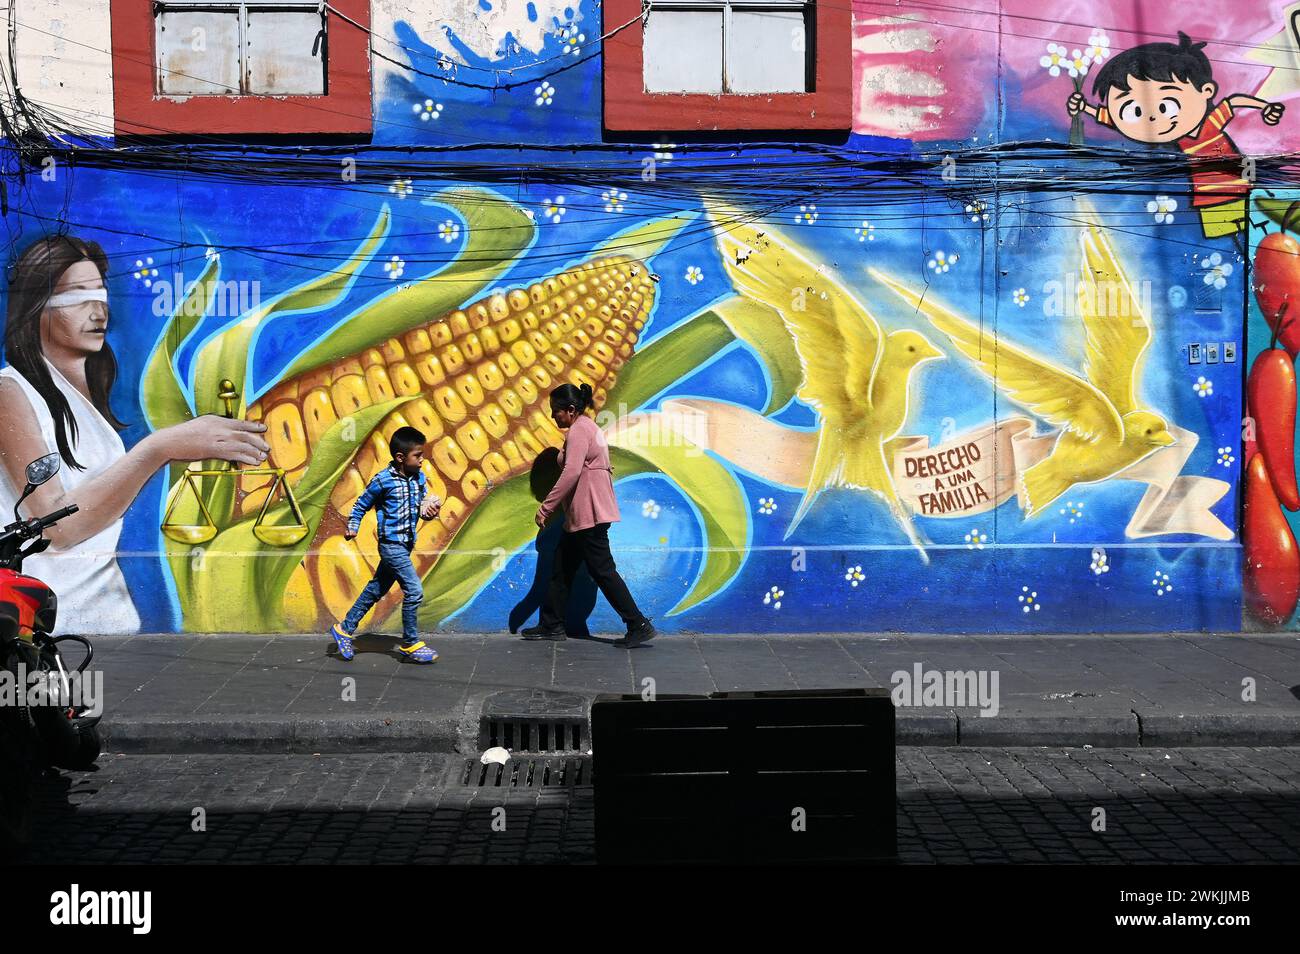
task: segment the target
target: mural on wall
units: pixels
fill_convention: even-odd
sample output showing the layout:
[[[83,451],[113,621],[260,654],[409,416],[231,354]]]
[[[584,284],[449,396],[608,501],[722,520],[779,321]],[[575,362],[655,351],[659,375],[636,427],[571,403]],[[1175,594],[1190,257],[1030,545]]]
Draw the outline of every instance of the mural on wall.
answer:
[[[164,184],[147,171],[80,168],[55,184],[28,179],[16,208],[67,222],[72,260],[50,264],[45,297],[25,297],[11,284],[0,402],[17,395],[34,409],[27,423],[0,425],[0,451],[11,483],[38,446],[67,451],[87,468],[64,468],[62,491],[93,501],[49,559],[82,558],[86,579],[60,593],[64,618],[89,631],[321,631],[350,606],[377,560],[373,513],[354,542],[343,539],[344,519],[367,480],[388,461],[387,436],[408,423],[430,437],[424,477],[445,502],[440,519],[422,524],[414,558],[426,586],[421,626],[493,631],[527,623],[553,542],[531,523],[540,471],[562,439],[546,412],[548,390],[565,381],[592,385],[625,519],[610,534],[622,571],[660,628],[726,632],[802,630],[1023,631],[1239,629],[1244,606],[1271,626],[1288,621],[1300,592],[1300,559],[1284,508],[1296,509],[1293,451],[1295,327],[1273,294],[1290,280],[1291,197],[1278,192],[1243,209],[1239,182],[1210,182],[1175,150],[1173,175],[1133,186],[1146,156],[1123,141],[1127,93],[1147,82],[1178,87],[1180,121],[1160,142],[1182,146],[1189,115],[1260,108],[1243,144],[1283,118],[1282,63],[1210,64],[1215,79],[1163,70],[1152,57],[1213,58],[1208,16],[1197,11],[1186,42],[1142,35],[1125,3],[1090,12],[1124,47],[1094,29],[1086,51],[1044,64],[1042,37],[1011,36],[997,78],[993,33],[929,21],[904,27],[860,3],[855,48],[861,98],[895,96],[896,112],[858,110],[859,128],[841,152],[768,145],[738,154],[659,143],[582,157],[548,153],[512,177],[448,172],[439,159],[359,155],[396,172],[347,180],[187,175]],[[391,33],[421,74],[386,65],[376,77],[377,144],[599,142],[596,7],[495,3],[474,29],[398,22]],[[1022,169],[968,158],[954,181],[944,170],[829,189],[814,174],[767,176],[762,168],[885,156],[917,168],[928,140],[959,153],[975,138],[1062,140],[1084,115],[1099,122],[1088,171],[1100,184],[1087,198],[1048,186],[1075,160],[1032,150]],[[1243,355],[1262,346],[1242,329],[1247,262],[1233,240],[1247,210],[1257,282],[1251,322],[1278,327],[1251,402],[1278,410],[1241,454]],[[569,625],[611,630],[618,622],[590,588],[576,587]],[[1277,35],[1281,5],[1230,15],[1245,43]],[[556,57],[575,65],[527,87],[481,88]],[[902,42],[944,88],[883,68]],[[392,631],[400,597],[392,593],[365,625]],[[1238,470],[1244,465],[1246,571],[1237,538]],[[19,251],[40,233],[18,210],[10,218]],[[526,167],[515,145],[484,154],[515,170]],[[44,355],[20,330],[47,324]],[[97,353],[115,356],[115,375],[94,371]],[[964,63],[973,73],[959,89],[947,87]],[[990,62],[953,59],[983,49]],[[971,10],[945,19],[984,22]]]
[[[1300,349],[1300,330],[1291,311],[1300,293],[1300,245],[1293,230],[1300,225],[1300,194],[1280,191],[1254,198],[1255,215],[1252,219],[1253,291],[1248,320],[1251,363],[1247,386],[1246,416],[1243,422],[1245,476],[1242,538],[1244,553],[1243,593],[1246,624],[1253,628],[1295,627],[1295,609],[1300,601],[1300,552],[1295,535],[1300,498],[1296,483],[1295,442],[1297,392],[1294,360]]]

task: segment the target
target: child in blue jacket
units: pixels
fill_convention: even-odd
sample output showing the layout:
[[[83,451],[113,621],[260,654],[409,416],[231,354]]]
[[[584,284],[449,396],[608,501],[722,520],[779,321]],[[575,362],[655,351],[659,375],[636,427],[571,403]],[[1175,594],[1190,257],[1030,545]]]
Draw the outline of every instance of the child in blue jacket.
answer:
[[[417,614],[423,598],[422,584],[411,560],[419,519],[432,520],[438,516],[442,501],[435,495],[426,496],[426,481],[421,469],[424,456],[425,434],[405,425],[394,432],[389,443],[393,458],[388,466],[376,474],[355,504],[348,522],[345,538],[350,541],[357,536],[362,518],[373,506],[377,514],[377,535],[380,561],[374,575],[342,622],[332,626],[331,633],[342,659],[349,660],[354,656],[353,635],[365,615],[391,588],[394,582],[400,583],[403,594],[403,640],[397,651],[406,659],[419,663],[433,663],[438,657],[437,652],[419,639]]]

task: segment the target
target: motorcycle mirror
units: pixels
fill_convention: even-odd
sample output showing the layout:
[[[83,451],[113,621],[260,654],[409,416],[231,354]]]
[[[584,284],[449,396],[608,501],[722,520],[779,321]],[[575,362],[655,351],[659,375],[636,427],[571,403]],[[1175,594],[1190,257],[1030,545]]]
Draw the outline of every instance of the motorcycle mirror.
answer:
[[[14,507],[15,520],[20,520],[19,509],[24,500],[39,486],[51,479],[61,468],[61,456],[57,453],[51,453],[28,463],[26,470],[26,487]]]
[[[26,479],[29,486],[34,489],[46,482],[59,472],[61,468],[61,459],[59,453],[52,453],[37,459],[28,464],[26,470]]]

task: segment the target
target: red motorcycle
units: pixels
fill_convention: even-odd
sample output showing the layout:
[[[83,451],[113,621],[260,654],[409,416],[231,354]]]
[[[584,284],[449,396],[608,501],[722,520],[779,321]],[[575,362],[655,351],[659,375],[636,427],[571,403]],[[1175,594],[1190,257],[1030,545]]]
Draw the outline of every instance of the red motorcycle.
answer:
[[[78,510],[75,504],[44,516],[22,520],[18,507],[35,489],[58,473],[62,461],[57,453],[35,460],[26,468],[26,486],[14,509],[15,521],[0,530],[0,671],[0,677],[9,684],[0,700],[0,846],[7,850],[24,842],[29,819],[32,785],[39,770],[49,766],[82,770],[92,767],[100,752],[99,715],[88,715],[75,697],[72,673],[83,674],[94,656],[90,642],[79,636],[53,636],[57,613],[57,596],[45,582],[22,573],[24,559],[50,547],[43,531]],[[59,646],[71,640],[84,647],[84,658],[71,672],[65,665]]]

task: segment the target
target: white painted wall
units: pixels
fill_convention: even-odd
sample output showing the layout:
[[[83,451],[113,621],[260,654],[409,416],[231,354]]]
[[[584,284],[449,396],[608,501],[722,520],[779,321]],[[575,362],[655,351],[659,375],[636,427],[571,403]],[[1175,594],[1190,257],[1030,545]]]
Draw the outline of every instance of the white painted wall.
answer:
[[[108,0],[8,0],[14,6],[17,85],[27,99],[56,113],[70,125],[94,134],[111,134],[113,123],[111,36]],[[4,25],[6,46],[9,12],[0,10],[0,25]],[[7,56],[0,56],[0,63],[7,63]]]

